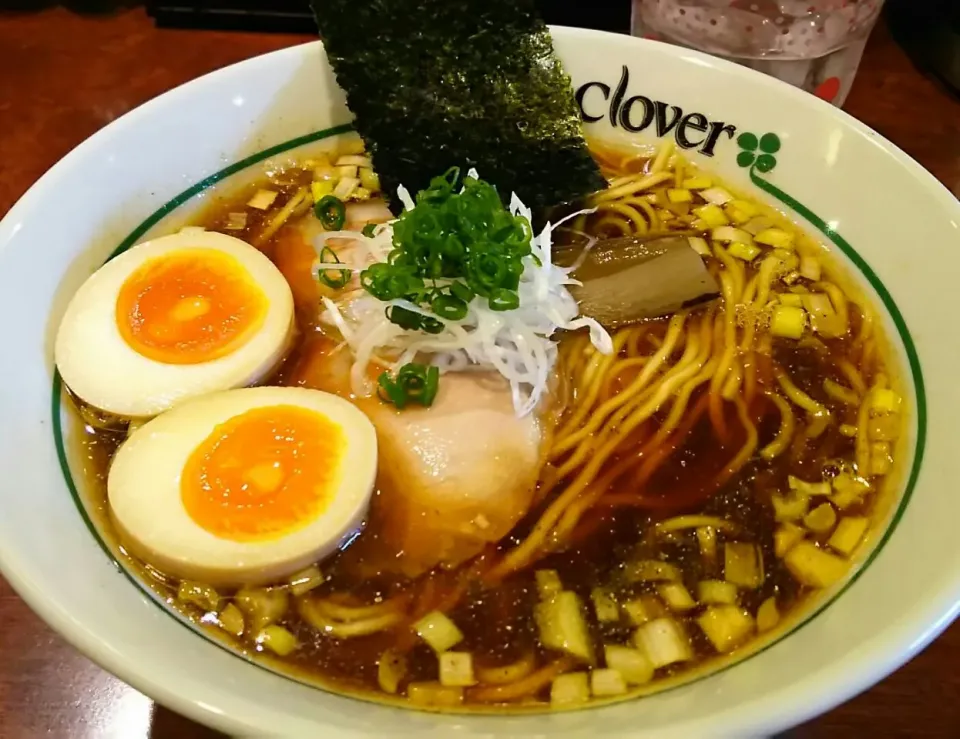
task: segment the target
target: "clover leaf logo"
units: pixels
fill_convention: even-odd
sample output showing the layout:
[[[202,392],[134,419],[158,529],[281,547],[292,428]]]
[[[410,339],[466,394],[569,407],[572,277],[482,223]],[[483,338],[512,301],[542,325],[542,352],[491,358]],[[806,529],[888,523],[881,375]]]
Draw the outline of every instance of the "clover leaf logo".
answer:
[[[741,150],[737,157],[737,162],[740,167],[755,167],[760,173],[766,173],[772,170],[776,165],[776,159],[774,154],[780,150],[781,144],[780,138],[776,134],[771,132],[763,134],[759,139],[754,133],[744,132],[737,139],[737,143]]]

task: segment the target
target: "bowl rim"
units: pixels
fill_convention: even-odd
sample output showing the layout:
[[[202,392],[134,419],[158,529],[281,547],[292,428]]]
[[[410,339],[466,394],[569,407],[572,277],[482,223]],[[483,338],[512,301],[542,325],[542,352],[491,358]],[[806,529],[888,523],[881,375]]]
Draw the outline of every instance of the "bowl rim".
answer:
[[[855,668],[821,670],[815,683],[809,677],[803,682],[802,700],[783,691],[761,697],[767,704],[775,700],[781,710],[775,720],[751,720],[749,708],[754,701],[743,703],[720,714],[737,720],[737,727],[754,732],[774,731],[798,723],[831,708],[869,686],[907,661],[943,631],[960,611],[960,572],[952,582],[922,604],[912,604],[907,617],[872,636]],[[203,723],[227,731],[249,730],[253,725],[268,726],[269,711],[257,710],[258,724],[236,719],[217,706],[217,700],[240,704],[231,693],[215,690],[189,694],[125,658],[123,654],[110,648],[97,633],[72,619],[66,607],[38,584],[23,577],[18,554],[0,541],[0,568],[16,592],[67,641],[116,676],[168,706]],[[960,206],[948,189],[907,154],[842,110],[758,72],[697,52],[650,40],[591,30],[552,27],[553,33],[592,39],[595,43],[611,36],[620,43],[657,44],[661,51],[739,77],[751,85],[764,85],[796,98],[832,117],[866,137],[885,154],[905,165],[913,178],[960,215]],[[0,233],[43,198],[42,191],[55,184],[59,172],[66,170],[88,150],[101,145],[123,126],[136,126],[141,118],[163,109],[176,109],[182,96],[199,85],[215,87],[221,73],[263,63],[263,59],[303,55],[323,45],[317,40],[254,57],[203,75],[142,104],[86,139],[46,172],[13,206],[0,223]]]

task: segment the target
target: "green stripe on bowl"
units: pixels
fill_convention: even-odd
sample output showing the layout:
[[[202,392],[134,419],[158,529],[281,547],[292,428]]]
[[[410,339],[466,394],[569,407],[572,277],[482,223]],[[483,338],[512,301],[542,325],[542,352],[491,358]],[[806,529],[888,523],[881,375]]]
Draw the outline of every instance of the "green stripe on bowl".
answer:
[[[879,554],[901,520],[919,477],[926,445],[927,429],[927,402],[925,386],[919,355],[904,318],[889,291],[864,258],[834,229],[823,219],[790,195],[758,175],[755,163],[750,170],[750,180],[758,187],[810,222],[836,246],[856,267],[874,290],[891,317],[905,350],[914,387],[917,429],[914,456],[903,496],[886,531],[871,553],[847,584],[837,595],[838,596],[854,583]],[[820,608],[813,616],[822,611],[834,598]]]

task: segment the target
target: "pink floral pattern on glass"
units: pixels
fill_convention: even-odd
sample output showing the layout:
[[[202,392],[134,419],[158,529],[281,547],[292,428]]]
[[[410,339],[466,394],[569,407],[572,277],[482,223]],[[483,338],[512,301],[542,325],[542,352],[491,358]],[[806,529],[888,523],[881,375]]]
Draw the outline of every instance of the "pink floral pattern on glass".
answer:
[[[634,0],[634,34],[679,44],[724,57],[755,68],[794,84],[838,104],[845,98],[860,60],[864,44],[882,8],[883,0]]]

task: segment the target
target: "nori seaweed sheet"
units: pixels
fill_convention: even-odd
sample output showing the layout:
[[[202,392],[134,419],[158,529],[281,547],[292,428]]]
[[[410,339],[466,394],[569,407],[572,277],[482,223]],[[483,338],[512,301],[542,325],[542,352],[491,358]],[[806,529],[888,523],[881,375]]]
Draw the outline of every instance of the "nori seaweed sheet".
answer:
[[[481,177],[495,185],[504,201],[514,192],[535,211],[579,198],[607,186],[586,145],[570,81],[555,55],[548,30],[530,0],[311,0],[329,59],[355,118],[355,127],[365,141],[385,191],[396,211],[396,187],[402,184],[413,193],[428,186],[430,180],[453,166],[476,167]]]

